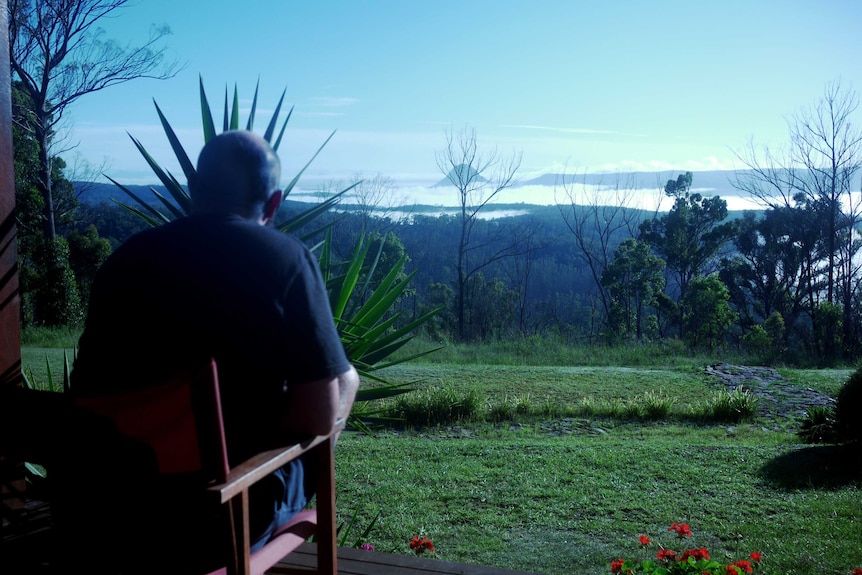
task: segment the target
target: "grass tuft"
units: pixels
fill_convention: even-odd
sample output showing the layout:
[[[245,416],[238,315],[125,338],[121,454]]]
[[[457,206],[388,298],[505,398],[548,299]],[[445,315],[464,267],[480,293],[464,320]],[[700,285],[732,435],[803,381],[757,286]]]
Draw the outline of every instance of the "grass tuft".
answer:
[[[692,410],[692,415],[699,420],[736,423],[753,419],[759,402],[757,397],[740,385],[732,391],[722,390],[717,392],[709,399],[705,403],[696,405]]]

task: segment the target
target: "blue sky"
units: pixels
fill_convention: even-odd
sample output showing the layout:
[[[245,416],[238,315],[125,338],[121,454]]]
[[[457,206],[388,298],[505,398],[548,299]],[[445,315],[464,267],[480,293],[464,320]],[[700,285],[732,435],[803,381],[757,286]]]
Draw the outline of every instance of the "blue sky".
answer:
[[[135,43],[144,38],[151,24],[168,24],[174,33],[165,41],[171,55],[187,64],[182,72],[168,81],[138,80],[83,97],[70,110],[70,138],[83,158],[97,164],[107,161],[107,174],[129,184],[153,181],[126,133],[131,133],[168,166],[174,166],[152,103],[156,100],[194,158],[202,142],[198,101],[198,76],[202,76],[219,122],[225,87],[237,85],[244,105],[248,105],[258,78],[261,92],[256,127],[261,132],[281,92],[287,88],[286,102],[296,106],[281,152],[286,174],[295,173],[332,130],[338,131],[308,172],[311,180],[380,173],[405,186],[441,179],[434,154],[445,146],[444,131],[475,127],[481,149],[522,153],[521,177],[564,170],[591,171],[734,169],[734,150],[741,150],[749,140],[777,147],[788,141],[785,118],[802,107],[815,103],[827,82],[837,80],[856,90],[862,89],[862,2],[856,0],[640,1],[462,0],[402,1],[267,0],[239,2],[141,0],[102,23],[108,38]]]

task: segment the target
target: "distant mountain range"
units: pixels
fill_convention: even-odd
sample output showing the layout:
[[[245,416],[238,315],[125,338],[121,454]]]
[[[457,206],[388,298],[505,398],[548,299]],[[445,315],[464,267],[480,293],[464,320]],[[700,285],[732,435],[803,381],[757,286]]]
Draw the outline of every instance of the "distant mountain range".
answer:
[[[523,179],[513,184],[513,188],[532,186],[562,187],[564,185],[585,185],[643,189],[662,189],[668,180],[674,179],[683,171],[671,171],[651,172],[638,171],[634,172],[570,174],[551,173],[528,179]],[[740,196],[741,194],[731,183],[739,172],[732,170],[693,171],[693,190],[698,191],[706,196]],[[455,168],[445,177],[433,185],[432,188],[453,186],[453,181],[458,181],[458,169],[464,170],[468,167],[463,165]],[[479,182],[489,181],[478,174],[475,179]]]
[[[684,171],[640,172],[574,174],[545,174],[535,178],[519,181],[518,186],[540,185],[547,186],[560,186],[564,184],[579,184],[598,185],[643,188],[663,188],[667,181],[675,178]],[[716,171],[705,171],[693,172],[692,189],[715,190],[718,195],[738,195],[738,191],[730,184],[738,172],[732,170]],[[703,195],[715,195],[708,192]]]
[[[582,185],[615,187],[660,190],[669,179],[674,179],[681,171],[665,171],[663,172],[629,172],[594,174],[546,174],[533,178],[519,181],[513,187],[537,186],[558,187],[565,185],[577,186]],[[693,172],[693,190],[701,193],[705,196],[742,196],[740,192],[733,187],[731,183],[737,171],[709,171]],[[74,182],[76,189],[82,202],[94,205],[104,202],[118,201],[124,203],[135,203],[122,190],[113,184],[89,182]],[[145,201],[154,203],[159,201],[151,190],[151,186],[137,185],[128,185],[129,189]],[[457,172],[453,169],[451,173],[430,187],[434,188],[452,186],[453,177],[457,180]],[[155,184],[152,188],[162,194],[166,193],[165,187]],[[479,174],[476,181],[488,181]],[[465,165],[461,169],[468,169]]]

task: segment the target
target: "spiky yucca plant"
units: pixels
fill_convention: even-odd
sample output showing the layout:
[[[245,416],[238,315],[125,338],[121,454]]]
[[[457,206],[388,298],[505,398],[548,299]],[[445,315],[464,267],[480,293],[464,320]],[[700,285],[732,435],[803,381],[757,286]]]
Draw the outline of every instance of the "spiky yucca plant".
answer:
[[[376,253],[369,253],[370,245],[363,236],[358,237],[349,259],[337,262],[333,258],[331,231],[327,229],[323,240],[318,246],[320,267],[327,285],[335,322],[349,360],[363,377],[376,383],[372,386],[364,385],[357,394],[357,406],[349,421],[350,425],[362,429],[384,420],[379,411],[368,406],[367,402],[394,396],[414,390],[414,383],[390,383],[376,373],[381,369],[420,357],[437,349],[433,348],[408,357],[393,359],[392,355],[412,339],[412,332],[440,310],[435,310],[400,327],[395,327],[401,312],[393,313],[393,307],[416,272],[401,277],[407,257],[402,257],[375,287],[370,286],[383,246],[383,241]],[[133,200],[132,204],[116,202],[152,226],[157,226],[187,215],[191,207],[191,199],[187,190],[172,173],[163,169],[139,141],[130,135],[133,142],[168,193],[167,197],[150,188],[158,203],[153,206],[114,179],[108,178]],[[344,194],[353,188],[354,184],[320,203],[280,223],[277,229],[290,233],[296,233],[336,205]],[[195,175],[194,166],[167,119],[155,103],[162,126],[187,181]],[[262,136],[277,152],[293,110],[292,106],[274,139],[285,95],[284,91]],[[205,143],[218,134],[201,78],[200,83],[200,105]],[[227,88],[225,92],[223,131],[239,129],[239,96],[235,87],[230,107]],[[290,181],[284,189],[285,198],[291,193],[303,173],[333,136],[333,131],[304,166]],[[259,84],[255,92],[245,129],[253,131]]]

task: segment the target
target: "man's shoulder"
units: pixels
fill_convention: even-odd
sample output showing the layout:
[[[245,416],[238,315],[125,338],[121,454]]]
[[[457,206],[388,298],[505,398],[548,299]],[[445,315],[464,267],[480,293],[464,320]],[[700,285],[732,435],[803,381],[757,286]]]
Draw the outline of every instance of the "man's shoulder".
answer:
[[[141,247],[168,242],[181,242],[195,238],[223,237],[246,238],[250,240],[295,250],[303,251],[308,250],[304,243],[294,236],[271,227],[261,225],[253,221],[239,217],[216,217],[191,215],[180,218],[153,228],[138,232],[126,240],[122,246]]]

